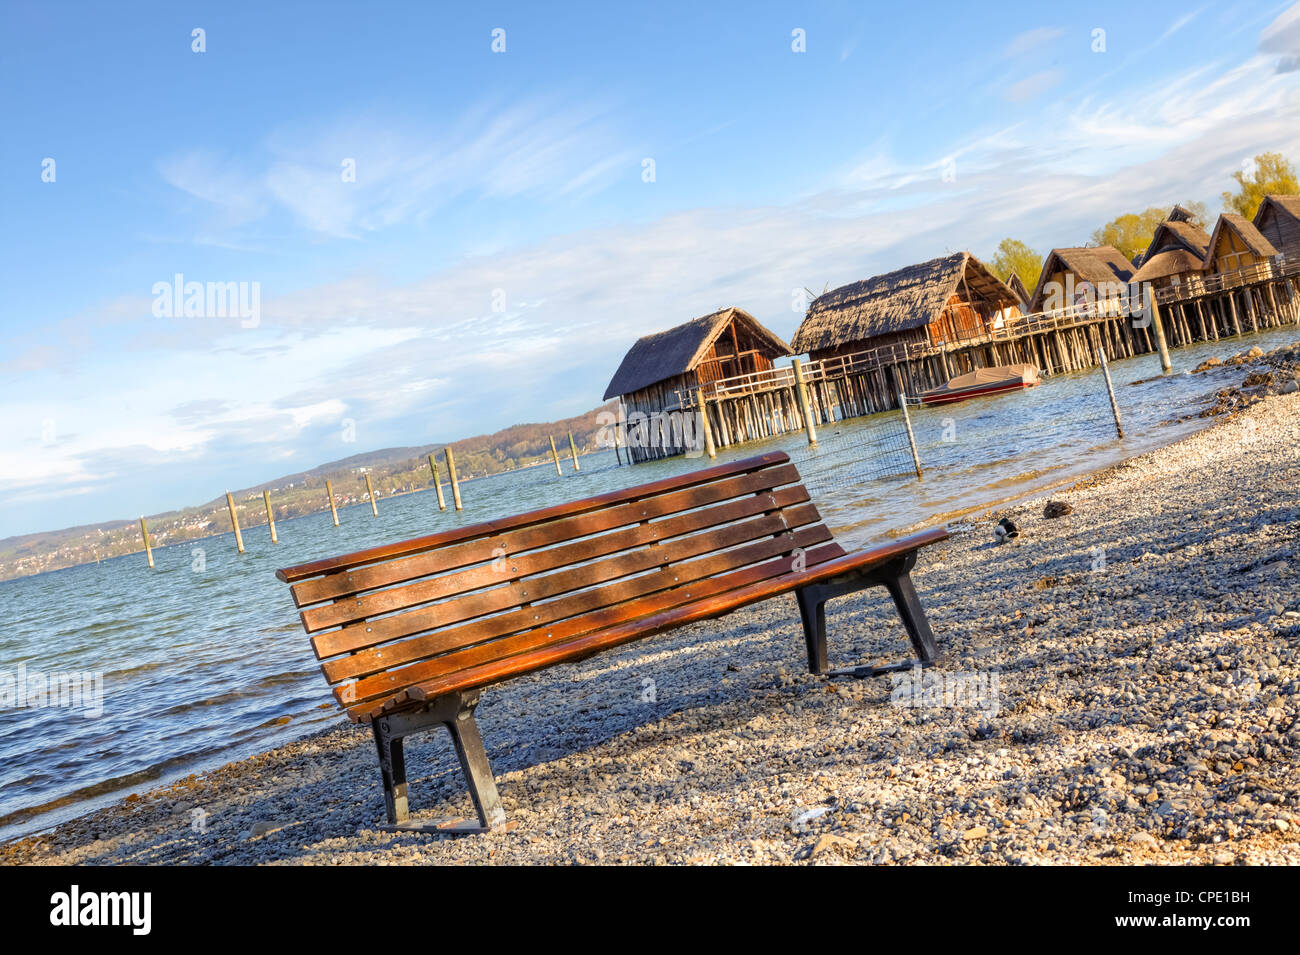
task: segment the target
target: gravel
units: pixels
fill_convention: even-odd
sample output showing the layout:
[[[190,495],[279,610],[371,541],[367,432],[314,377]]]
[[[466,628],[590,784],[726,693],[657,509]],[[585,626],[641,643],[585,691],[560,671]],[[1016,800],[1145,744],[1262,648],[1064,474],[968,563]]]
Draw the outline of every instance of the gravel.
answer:
[[[1073,510],[1047,520],[1044,497],[968,519],[950,541],[924,550],[914,577],[945,657],[940,666],[900,681],[815,678],[807,674],[796,603],[788,597],[485,691],[479,717],[512,830],[468,837],[387,833],[370,731],[346,725],[119,803],[0,849],[2,863],[223,863],[256,864],[562,863],[1300,864],[1300,605],[1297,595],[1300,459],[1300,394],[1282,393],[1225,416],[1214,427],[1052,494]],[[910,650],[883,590],[828,604],[832,664],[899,659]],[[407,741],[412,810],[422,819],[468,815],[472,811],[445,733]],[[993,526],[1011,517],[1022,533],[998,547]]]

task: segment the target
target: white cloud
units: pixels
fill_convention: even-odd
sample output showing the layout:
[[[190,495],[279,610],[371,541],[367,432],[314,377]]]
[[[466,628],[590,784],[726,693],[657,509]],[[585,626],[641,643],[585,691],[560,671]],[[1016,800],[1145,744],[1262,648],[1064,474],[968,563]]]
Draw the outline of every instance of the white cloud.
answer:
[[[600,191],[621,176],[639,173],[636,154],[618,143],[603,119],[608,110],[594,105],[571,105],[537,99],[506,105],[480,105],[441,132],[401,132],[401,124],[368,119],[340,121],[326,129],[283,128],[267,139],[261,164],[221,157],[205,150],[172,155],[158,165],[164,180],[211,208],[215,217],[204,233],[230,230],[278,211],[287,215],[294,225],[311,233],[334,237],[354,237],[405,222],[423,219],[463,196],[500,201],[525,197],[545,200]],[[344,181],[344,161],[350,162],[356,181]]]
[[[1004,56],[1011,58],[1023,56],[1030,53],[1041,52],[1046,48],[1053,46],[1054,42],[1065,35],[1065,30],[1057,27],[1039,27],[1027,30],[1016,35],[1007,45],[1004,51]]]
[[[1006,99],[1012,102],[1025,102],[1038,97],[1059,84],[1063,78],[1063,72],[1058,69],[1050,69],[1037,72],[1008,86],[1004,93]]]

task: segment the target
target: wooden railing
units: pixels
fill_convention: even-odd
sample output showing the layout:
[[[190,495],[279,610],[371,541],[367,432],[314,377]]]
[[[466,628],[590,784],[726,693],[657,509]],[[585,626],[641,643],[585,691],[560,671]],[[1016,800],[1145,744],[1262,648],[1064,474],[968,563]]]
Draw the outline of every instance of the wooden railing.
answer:
[[[1294,277],[1300,274],[1300,260],[1288,262],[1280,256],[1236,270],[1205,276],[1191,276],[1178,283],[1156,290],[1156,300],[1158,304],[1173,303],[1227,290],[1277,279]]]
[[[1011,341],[1031,335],[1064,330],[1111,318],[1141,316],[1145,302],[1143,289],[1130,285],[1124,293],[1094,301],[1087,301],[1063,308],[1006,318],[1000,327],[986,329],[980,334],[933,342],[890,345],[803,364],[804,380],[810,383],[863,374],[899,363],[928,357],[962,347]],[[1179,285],[1152,290],[1158,305],[1220,291],[1300,274],[1300,260],[1286,262],[1280,257],[1237,270],[1183,282]],[[706,399],[728,399],[795,386],[793,368],[781,367],[717,380],[700,386]],[[695,391],[677,390],[676,395],[680,408],[693,408],[696,403]]]

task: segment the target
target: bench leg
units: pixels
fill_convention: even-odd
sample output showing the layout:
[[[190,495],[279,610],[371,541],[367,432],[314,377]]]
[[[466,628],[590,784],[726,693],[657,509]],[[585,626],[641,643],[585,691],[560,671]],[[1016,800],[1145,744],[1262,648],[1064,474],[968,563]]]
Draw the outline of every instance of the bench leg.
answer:
[[[474,805],[480,826],[484,831],[505,824],[505,815],[492,772],[473,713],[474,704],[460,710],[454,720],[446,722]]]
[[[800,612],[805,636],[810,672],[815,675],[824,673],[828,666],[824,607],[826,598],[818,599],[817,587],[807,587],[796,591],[796,597]]]
[[[892,597],[918,658],[924,662],[933,662],[938,656],[937,646],[932,632],[911,580],[909,572],[905,570],[895,575],[884,578],[883,582]]]
[[[916,665],[931,666],[939,656],[936,642],[910,578],[910,571],[915,564],[916,554],[912,552],[867,571],[800,588],[795,592],[802,619],[811,673],[815,675],[865,677],[909,669]],[[882,586],[890,593],[918,659],[878,667],[861,666],[840,670],[828,670],[824,604],[831,598],[861,591],[874,586]]]
[[[505,814],[474,716],[479,697],[476,693],[440,698],[427,709],[413,713],[406,712],[376,718],[372,722],[383,782],[388,824],[379,828],[386,830],[455,833],[481,832],[506,826]],[[443,724],[449,732],[475,808],[477,822],[460,819],[447,821],[413,821],[410,817],[403,747],[404,737]]]
[[[382,776],[387,815],[390,824],[405,823],[409,818],[409,809],[402,737],[390,735],[388,720],[374,720],[372,724]]]

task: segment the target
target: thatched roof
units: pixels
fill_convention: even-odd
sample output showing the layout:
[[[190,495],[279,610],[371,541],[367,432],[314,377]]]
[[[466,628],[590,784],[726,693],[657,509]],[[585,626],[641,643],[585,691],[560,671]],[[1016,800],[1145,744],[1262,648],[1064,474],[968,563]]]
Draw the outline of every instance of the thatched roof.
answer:
[[[628,351],[605,392],[604,399],[632,393],[666,379],[691,371],[698,365],[714,342],[735,319],[768,347],[769,356],[774,358],[793,354],[785,342],[745,311],[731,307],[692,320],[667,330],[642,337]]]
[[[1172,209],[1166,218],[1169,221],[1181,221],[1190,222],[1194,217],[1193,213],[1188,210],[1180,204],[1176,204]]]
[[[1250,220],[1236,213],[1222,213],[1217,221],[1207,249],[1204,266],[1207,269],[1212,267],[1213,250],[1217,245],[1221,235],[1225,229],[1235,233],[1250,252],[1262,258],[1270,258],[1277,255],[1278,251]]]
[[[1150,281],[1176,274],[1180,275],[1201,271],[1205,266],[1202,258],[1182,248],[1159,251],[1145,260],[1133,277],[1135,283]]]
[[[809,353],[923,326],[937,319],[949,298],[962,288],[963,279],[973,298],[982,298],[995,310],[1017,304],[1016,295],[969,252],[961,252],[840,287],[813,300],[792,342],[795,353]]]
[[[1270,205],[1294,219],[1300,221],[1300,196],[1294,195],[1268,195],[1262,202],[1253,220],[1254,225],[1258,225],[1264,208]]]
[[[1006,283],[1008,287],[1016,296],[1019,300],[1019,306],[1023,309],[1027,309],[1031,296],[1018,274],[1013,272],[1007,280]]]
[[[1041,311],[1045,295],[1045,285],[1056,272],[1071,272],[1077,281],[1090,283],[1094,286],[1117,282],[1128,284],[1134,272],[1132,264],[1116,247],[1108,246],[1078,247],[1053,249],[1046,259],[1030,304],[1031,311]]]
[[[1132,277],[1134,283],[1150,281],[1176,274],[1201,271],[1210,245],[1210,236],[1202,229],[1187,220],[1169,218],[1159,224],[1142,259],[1142,265]]]
[[[1143,261],[1148,261],[1159,252],[1180,248],[1202,257],[1209,245],[1210,237],[1205,231],[1190,222],[1177,220],[1166,220],[1157,227]]]

